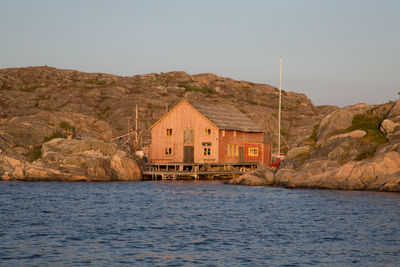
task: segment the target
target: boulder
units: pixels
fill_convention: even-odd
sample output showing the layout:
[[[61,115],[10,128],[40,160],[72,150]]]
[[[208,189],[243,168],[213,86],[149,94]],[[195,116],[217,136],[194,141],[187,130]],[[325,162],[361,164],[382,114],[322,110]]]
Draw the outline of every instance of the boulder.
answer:
[[[142,180],[142,172],[140,167],[136,161],[128,157],[125,152],[118,150],[115,144],[105,142],[98,140],[70,140],[57,138],[43,144],[42,151],[42,159],[36,161],[31,164],[14,164],[16,167],[12,171],[11,179],[20,180],[71,181],[133,181]]]
[[[343,138],[348,137],[356,138],[360,138],[366,135],[366,132],[362,130],[356,130],[351,132],[340,134],[338,134],[330,137],[329,139]]]
[[[329,114],[322,119],[319,125],[319,130],[317,136],[317,140],[322,140],[330,137],[330,135],[336,131],[345,129],[351,126],[353,119],[355,115],[360,114],[371,108],[371,106],[366,104],[356,104],[358,105],[349,106],[342,109],[337,110]]]
[[[310,153],[311,147],[312,146],[302,146],[300,147],[296,147],[288,151],[287,156],[286,154],[285,160],[291,160],[299,157],[304,155],[308,155]]]
[[[229,184],[234,184],[252,186],[260,186],[273,185],[275,184],[274,171],[273,169],[269,168],[264,165],[261,165],[258,169],[248,172],[238,177],[232,179],[227,182]]]

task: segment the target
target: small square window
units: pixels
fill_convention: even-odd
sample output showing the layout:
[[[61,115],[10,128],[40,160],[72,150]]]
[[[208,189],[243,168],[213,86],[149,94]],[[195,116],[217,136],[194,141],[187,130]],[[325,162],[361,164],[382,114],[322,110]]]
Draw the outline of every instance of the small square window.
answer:
[[[211,129],[210,128],[206,128],[205,131],[205,135],[210,135],[211,133]]]
[[[209,156],[210,154],[210,148],[204,148],[204,154],[205,156]]]
[[[258,156],[258,148],[249,148],[248,151],[249,156]]]
[[[172,153],[172,148],[166,148],[165,151],[166,156],[167,155],[171,155]]]
[[[172,136],[172,129],[170,128],[168,129],[166,129],[166,135],[168,136]]]

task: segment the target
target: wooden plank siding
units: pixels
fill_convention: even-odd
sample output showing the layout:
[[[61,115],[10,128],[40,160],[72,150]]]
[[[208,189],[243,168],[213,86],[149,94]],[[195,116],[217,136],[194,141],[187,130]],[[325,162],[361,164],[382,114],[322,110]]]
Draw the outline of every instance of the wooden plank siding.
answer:
[[[183,100],[151,127],[152,135],[152,143],[150,151],[150,161],[153,163],[192,163],[233,164],[251,162],[263,162],[269,164],[271,159],[271,145],[264,143],[264,133],[250,119],[246,117],[233,107],[213,106],[203,106],[198,103],[195,106],[185,100]],[[208,114],[207,117],[203,114]]]
[[[186,102],[181,102],[157,123],[152,128],[152,135],[151,158],[152,162],[184,162],[184,146],[194,146],[194,163],[201,163],[209,161],[213,162],[217,162],[218,158],[218,128],[196,110],[192,106]],[[187,136],[191,129],[193,130],[193,139],[186,137],[184,139],[185,129]],[[210,155],[204,155],[204,148],[210,148]],[[173,149],[171,155],[167,155],[164,151],[169,148]],[[172,129],[172,135],[167,136],[167,129]],[[205,129],[210,129],[210,134],[206,133]],[[203,143],[212,144],[209,146],[204,146]],[[186,138],[186,143],[183,142]]]

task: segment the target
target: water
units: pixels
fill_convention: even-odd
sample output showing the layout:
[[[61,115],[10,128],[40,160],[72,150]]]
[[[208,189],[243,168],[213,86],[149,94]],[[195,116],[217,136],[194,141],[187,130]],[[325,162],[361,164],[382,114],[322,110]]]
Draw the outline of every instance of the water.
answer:
[[[148,266],[161,265],[184,266],[302,266],[306,265],[333,266],[400,266],[400,194],[348,191],[308,190],[290,190],[279,188],[231,186],[213,182],[143,182],[121,183],[42,183],[0,182],[0,266],[41,266],[52,265],[85,266],[89,265],[104,266]]]

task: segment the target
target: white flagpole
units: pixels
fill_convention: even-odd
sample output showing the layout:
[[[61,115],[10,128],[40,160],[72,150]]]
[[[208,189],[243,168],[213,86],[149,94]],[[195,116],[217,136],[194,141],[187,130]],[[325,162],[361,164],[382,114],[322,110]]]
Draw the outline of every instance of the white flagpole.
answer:
[[[281,149],[280,147],[281,143],[280,138],[281,140],[281,100],[282,82],[282,56],[280,56],[280,78],[279,95],[279,103],[278,120],[278,158],[280,158],[280,153]]]

